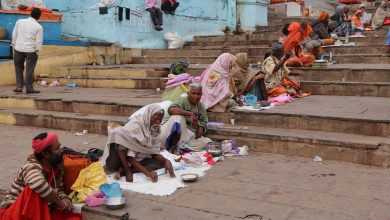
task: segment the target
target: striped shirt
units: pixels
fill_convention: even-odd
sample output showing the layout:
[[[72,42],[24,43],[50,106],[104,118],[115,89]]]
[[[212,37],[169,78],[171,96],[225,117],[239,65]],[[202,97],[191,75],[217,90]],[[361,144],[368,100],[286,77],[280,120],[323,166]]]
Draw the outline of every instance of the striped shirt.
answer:
[[[54,175],[53,173],[49,174],[45,172],[42,166],[39,162],[34,155],[30,155],[28,158],[26,163],[21,167],[13,181],[10,188],[7,192],[4,198],[2,203],[0,205],[0,209],[7,209],[17,198],[26,186],[28,186],[34,191],[49,202],[52,202],[52,198],[48,196],[55,190],[59,198],[63,198],[67,197],[62,190],[62,184],[63,170],[64,169],[60,168],[55,178],[51,185],[48,183],[49,175]]]

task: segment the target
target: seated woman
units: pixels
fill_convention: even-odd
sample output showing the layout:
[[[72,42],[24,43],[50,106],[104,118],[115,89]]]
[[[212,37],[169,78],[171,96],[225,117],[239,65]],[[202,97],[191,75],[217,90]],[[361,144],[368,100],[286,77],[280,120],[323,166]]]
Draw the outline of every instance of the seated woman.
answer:
[[[169,172],[171,177],[175,177],[171,162],[160,155],[160,151],[161,143],[159,135],[160,133],[160,125],[165,113],[160,106],[156,104],[150,104],[142,114],[138,114],[131,118],[125,126],[116,128],[109,134],[107,145],[104,151],[101,161],[108,173],[117,172],[117,179],[121,176],[125,176],[127,182],[133,182],[133,172],[141,172],[150,177],[153,182],[157,182],[158,178],[157,173],[153,171],[163,167]]]
[[[360,10],[357,10],[354,15],[351,19],[352,23],[352,30],[359,31],[363,31],[365,29],[362,22],[362,13],[364,13]]]
[[[236,56],[236,65],[233,66],[231,72],[232,72],[232,76],[237,93],[238,96],[243,95],[251,94],[257,97],[259,101],[264,101],[268,100],[268,96],[266,90],[264,80],[264,75],[261,71],[257,71],[254,69],[249,69],[249,64],[247,61],[247,53],[238,53]]]
[[[217,58],[215,62],[208,67],[197,80],[202,86],[202,93],[203,93],[201,101],[209,111],[216,112],[225,112],[230,107],[236,106],[242,103],[238,97],[239,96],[252,89],[253,88],[249,86],[252,81],[252,87],[255,83],[253,82],[256,81],[255,76],[259,77],[259,73],[249,73],[247,60],[247,56],[243,54],[238,54],[237,56],[227,53],[223,53]],[[261,99],[266,100],[266,94],[261,95],[257,94]],[[238,86],[240,90],[238,92],[236,86]]]
[[[362,3],[359,7],[359,10],[363,11],[362,12],[362,23],[364,27],[369,26],[371,26],[372,15],[371,13],[367,13],[366,10],[366,5]]]
[[[352,27],[351,22],[349,18],[348,14],[350,10],[350,6],[340,5],[338,6],[337,6],[335,14],[331,16],[331,20],[337,23],[337,27],[335,30],[335,34],[336,32],[337,36],[341,36],[343,37],[352,33]]]
[[[329,14],[325,12],[321,12],[320,17],[320,18],[312,23],[313,32],[310,37],[311,37],[313,44],[317,44],[319,46],[313,48],[313,55],[314,55],[316,59],[320,59],[323,53],[322,47],[320,46],[327,45],[332,45],[334,40],[331,36],[330,32],[331,32],[329,25]]]
[[[383,0],[381,3],[381,5],[377,10],[372,20],[372,27],[373,29],[377,29],[381,27],[384,23],[385,19],[390,17],[390,0]]]
[[[288,29],[288,34],[283,43],[284,49],[286,53],[289,52],[294,54],[287,62],[286,66],[294,66],[299,67],[306,66],[310,66],[315,62],[315,57],[311,54],[304,54],[303,52],[302,45],[304,41],[310,41],[309,35],[311,35],[313,31],[311,27],[307,23],[306,21],[302,21],[301,23],[297,22],[292,22]]]
[[[285,54],[283,49],[283,45],[279,43],[273,45],[271,52],[271,56],[265,59],[262,66],[262,69],[265,74],[265,82],[268,94],[268,96],[272,97],[276,97],[284,93],[287,93],[293,96],[299,96],[302,91],[299,83],[291,78],[290,75],[296,75],[300,73],[298,72],[292,73],[286,66],[286,62],[292,54],[289,53]]]

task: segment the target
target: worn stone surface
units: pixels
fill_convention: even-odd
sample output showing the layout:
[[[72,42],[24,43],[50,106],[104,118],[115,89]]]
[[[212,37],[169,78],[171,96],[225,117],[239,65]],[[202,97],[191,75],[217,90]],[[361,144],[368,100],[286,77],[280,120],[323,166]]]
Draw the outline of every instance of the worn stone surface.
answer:
[[[85,219],[113,219],[127,212],[130,219],[268,219],[284,219],[288,220],[297,219],[352,219],[357,220],[376,219],[389,219],[390,213],[390,194],[388,183],[390,179],[389,170],[385,168],[330,161],[315,162],[311,159],[270,154],[257,154],[252,153],[248,156],[231,158],[221,161],[196,183],[189,184],[184,188],[167,197],[159,197],[129,192],[125,193],[128,201],[127,207],[119,212],[112,212],[103,207],[88,209],[84,214]],[[31,139],[37,134],[47,130],[39,128],[0,125],[0,136],[3,141],[0,149],[2,173],[0,175],[0,189],[7,189],[16,172],[31,151]],[[89,134],[85,136],[76,136],[72,133],[58,131],[62,144],[80,150],[85,150],[91,147],[104,148],[106,136]],[[82,145],[86,140],[89,145]]]

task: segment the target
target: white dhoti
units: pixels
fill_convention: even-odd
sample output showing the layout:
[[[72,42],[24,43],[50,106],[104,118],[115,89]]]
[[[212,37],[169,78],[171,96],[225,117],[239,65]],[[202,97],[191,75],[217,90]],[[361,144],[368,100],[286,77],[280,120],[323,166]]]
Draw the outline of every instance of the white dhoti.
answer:
[[[167,146],[167,142],[170,137],[172,133],[176,132],[180,135],[180,139],[177,145],[180,148],[186,148],[190,149],[194,151],[201,151],[206,149],[208,143],[212,141],[211,139],[205,137],[201,137],[197,139],[195,137],[195,133],[188,129],[187,126],[186,121],[184,116],[174,115],[169,118],[169,119],[163,126],[162,124],[161,130],[160,137],[164,147],[174,147],[172,146]]]

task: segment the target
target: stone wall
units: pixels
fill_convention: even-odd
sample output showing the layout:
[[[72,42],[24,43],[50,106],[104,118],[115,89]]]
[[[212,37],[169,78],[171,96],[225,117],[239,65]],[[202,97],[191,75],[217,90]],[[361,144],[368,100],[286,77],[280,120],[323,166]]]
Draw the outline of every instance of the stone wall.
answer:
[[[138,48],[165,48],[167,45],[163,38],[164,33],[169,31],[176,32],[183,36],[185,40],[191,40],[194,35],[214,35],[223,34],[222,31],[226,26],[234,28],[236,18],[236,0],[191,0],[179,1],[181,4],[177,10],[175,16],[168,15],[164,15],[164,31],[158,32],[153,29],[153,25],[148,12],[144,12],[142,18],[131,14],[130,20],[119,21],[116,8],[109,8],[107,15],[100,15],[98,9],[91,9],[97,2],[97,0],[69,0],[65,1],[51,0],[45,1],[47,7],[59,9],[63,15],[62,33],[66,35],[81,37],[96,41],[108,42],[112,43],[118,41],[125,47]],[[125,7],[132,9],[139,9],[144,10],[145,6],[145,0],[124,0],[116,2],[116,6]]]

